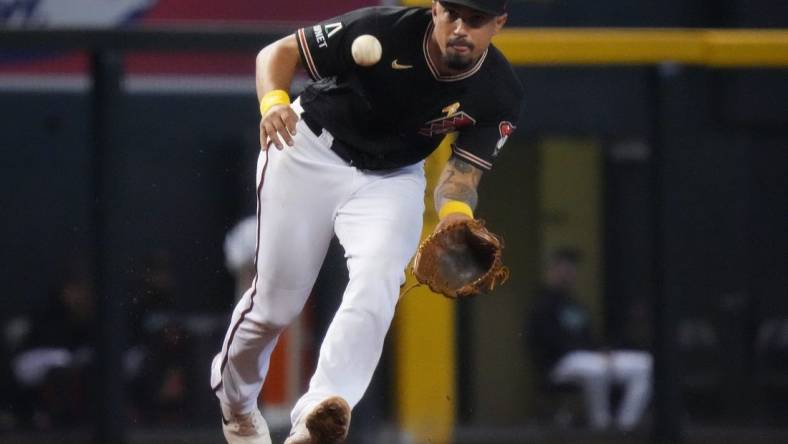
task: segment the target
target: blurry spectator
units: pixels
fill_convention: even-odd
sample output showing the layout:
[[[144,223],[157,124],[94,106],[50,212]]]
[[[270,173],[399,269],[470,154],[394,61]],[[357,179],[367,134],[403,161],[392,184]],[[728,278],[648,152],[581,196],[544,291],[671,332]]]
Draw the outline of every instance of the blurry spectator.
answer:
[[[16,402],[15,395],[16,389],[11,362],[12,352],[18,345],[19,334],[24,333],[24,329],[28,328],[27,324],[19,319],[3,319],[0,323],[2,329],[0,337],[0,433],[16,428],[17,420],[15,413],[15,406]],[[23,330],[20,331],[20,326]]]
[[[125,357],[126,370],[131,380],[129,397],[133,404],[135,420],[158,424],[183,422],[188,414],[189,396],[189,362],[190,342],[180,314],[175,311],[178,288],[170,253],[164,249],[157,249],[146,255],[141,272],[131,286],[131,300],[129,332],[130,348]]]
[[[76,261],[68,263],[63,273],[57,278],[49,302],[44,308],[29,315],[15,319],[6,326],[6,338],[13,337],[10,342],[14,344],[11,359],[11,371],[15,384],[13,398],[14,410],[22,423],[41,429],[69,425],[87,420],[87,389],[90,378],[90,367],[94,353],[95,306],[92,283],[83,262]]]
[[[189,372],[190,359],[189,352],[189,342],[185,329],[176,321],[163,318],[153,320],[147,324],[152,328],[145,341],[143,357],[140,370],[132,381],[132,398],[137,408],[137,420],[146,423],[165,424],[184,423],[189,413],[189,390],[191,378]]]
[[[141,270],[135,275],[135,279],[131,283],[129,318],[129,338],[132,345],[143,342],[146,334],[144,327],[145,318],[151,314],[169,312],[174,309],[177,293],[177,281],[173,270],[171,254],[167,249],[157,249],[150,252],[144,257]]]
[[[577,384],[583,391],[590,426],[595,429],[605,429],[613,425],[622,431],[632,430],[639,422],[650,398],[652,371],[652,357],[648,352],[624,350],[611,350],[604,347],[593,337],[590,311],[575,298],[578,268],[580,260],[579,252],[572,249],[560,249],[553,254],[547,266],[545,284],[535,301],[529,316],[528,341],[539,370],[554,384]],[[617,414],[613,418],[610,405],[612,385],[623,385],[623,394]]]

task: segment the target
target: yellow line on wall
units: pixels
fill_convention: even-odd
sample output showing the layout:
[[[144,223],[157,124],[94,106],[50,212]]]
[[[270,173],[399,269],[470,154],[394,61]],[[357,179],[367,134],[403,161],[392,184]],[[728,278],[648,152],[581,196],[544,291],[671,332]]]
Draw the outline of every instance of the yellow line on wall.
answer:
[[[736,31],[706,31],[702,33],[703,39],[706,43],[706,63],[712,66],[779,66],[788,67],[788,30],[740,30]]]
[[[554,65],[649,64],[671,62],[718,67],[788,67],[788,30],[737,30],[681,29],[561,28],[510,28],[502,31],[493,41],[514,65]]]

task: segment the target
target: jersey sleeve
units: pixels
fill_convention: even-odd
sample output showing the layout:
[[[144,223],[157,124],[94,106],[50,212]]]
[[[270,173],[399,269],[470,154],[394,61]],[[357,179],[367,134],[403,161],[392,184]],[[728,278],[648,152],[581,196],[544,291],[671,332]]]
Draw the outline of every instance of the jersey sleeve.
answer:
[[[495,47],[491,45],[488,59],[492,64],[489,68],[483,84],[474,86],[484,94],[478,97],[482,111],[477,122],[473,126],[465,127],[461,129],[455,142],[452,146],[454,155],[466,161],[483,170],[491,170],[494,162],[509,138],[514,132],[519,120],[524,97],[524,89],[512,67],[500,52]]]
[[[491,170],[493,163],[510,136],[516,128],[515,123],[519,117],[518,112],[487,123],[481,123],[460,132],[456,140],[452,145],[452,150],[454,155],[466,161],[483,170]]]
[[[372,7],[356,10],[324,21],[309,27],[300,28],[295,33],[302,63],[312,79],[316,81],[325,78],[343,74],[355,66],[351,54],[351,45],[355,38],[363,34],[377,35],[380,14],[377,8]]]

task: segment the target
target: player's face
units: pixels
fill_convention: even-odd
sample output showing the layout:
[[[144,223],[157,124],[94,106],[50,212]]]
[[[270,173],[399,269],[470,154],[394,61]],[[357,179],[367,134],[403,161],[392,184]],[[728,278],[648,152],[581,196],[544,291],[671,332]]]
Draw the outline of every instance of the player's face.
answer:
[[[491,39],[505,24],[508,15],[492,16],[467,7],[438,1],[433,1],[432,12],[434,27],[433,36],[440,50],[443,64],[451,70],[463,70],[472,66],[489,46]]]
[[[577,283],[578,271],[577,266],[571,262],[566,260],[557,260],[551,264],[547,272],[547,279],[549,284],[554,287],[570,291],[574,289]]]

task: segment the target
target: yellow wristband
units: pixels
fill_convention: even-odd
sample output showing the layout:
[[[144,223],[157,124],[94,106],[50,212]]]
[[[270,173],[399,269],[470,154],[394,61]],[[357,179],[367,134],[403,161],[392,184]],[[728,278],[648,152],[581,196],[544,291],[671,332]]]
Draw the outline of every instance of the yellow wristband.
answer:
[[[467,203],[460,201],[450,200],[445,203],[441,206],[439,213],[439,219],[443,219],[447,216],[452,213],[461,213],[473,218],[473,210]]]
[[[260,109],[261,115],[265,115],[266,113],[272,106],[282,104],[290,104],[290,98],[287,92],[283,90],[279,89],[270,91],[264,95],[260,102]]]

